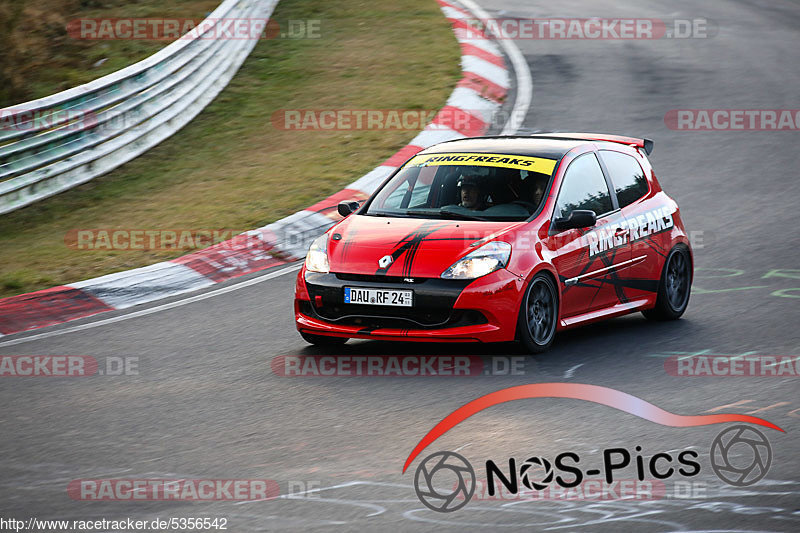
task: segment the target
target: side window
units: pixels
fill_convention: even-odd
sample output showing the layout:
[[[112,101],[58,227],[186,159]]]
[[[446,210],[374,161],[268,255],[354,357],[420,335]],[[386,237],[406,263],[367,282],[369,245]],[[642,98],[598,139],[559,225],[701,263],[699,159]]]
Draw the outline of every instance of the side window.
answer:
[[[598,217],[613,210],[611,196],[601,168],[595,155],[590,153],[580,156],[571,163],[567,170],[560,190],[556,207],[556,217],[566,217],[573,210],[593,210]]]
[[[404,209],[412,207],[425,207],[427,203],[434,177],[438,167],[415,168],[406,170],[406,179],[401,181],[399,179],[392,189],[384,189],[375,200],[375,206],[385,209]]]
[[[402,183],[391,192],[385,200],[382,207],[386,208],[401,209],[403,200],[404,199],[408,190],[411,186],[410,182],[407,181]],[[401,185],[406,185],[405,187]]]
[[[643,170],[637,160],[629,155],[618,152],[601,150],[601,156],[610,174],[611,181],[614,185],[619,202],[620,208],[626,207],[646,195],[650,189]]]
[[[434,180],[438,170],[434,165],[433,167],[424,167],[421,169],[409,199],[408,204],[403,206],[411,208],[418,207],[433,207],[429,205],[429,197]]]

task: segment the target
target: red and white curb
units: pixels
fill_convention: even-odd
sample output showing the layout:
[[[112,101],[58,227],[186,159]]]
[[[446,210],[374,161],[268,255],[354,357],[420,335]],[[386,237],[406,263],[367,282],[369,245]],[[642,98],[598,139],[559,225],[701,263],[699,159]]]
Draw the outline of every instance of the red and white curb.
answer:
[[[486,18],[485,13],[470,0],[463,1],[473,13],[453,3],[437,0],[452,25],[461,47],[462,78],[442,109],[428,126],[407,145],[376,168],[337,193],[300,212],[217,245],[165,262],[27,294],[0,299],[0,336],[58,324],[112,310],[118,310],[201,289],[226,280],[303,258],[311,241],[340,219],[336,206],[343,200],[365,200],[386,178],[408,159],[421,150],[443,141],[485,134],[510,87],[509,72],[499,46],[468,24],[467,19]],[[448,126],[454,113],[468,119],[458,121],[458,131]]]

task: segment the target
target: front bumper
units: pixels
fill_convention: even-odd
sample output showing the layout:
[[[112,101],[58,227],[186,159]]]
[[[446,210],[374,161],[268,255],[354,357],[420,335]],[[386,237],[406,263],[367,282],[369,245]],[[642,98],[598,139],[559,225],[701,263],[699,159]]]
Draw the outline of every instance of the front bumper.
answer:
[[[312,334],[365,339],[394,339],[407,341],[478,342],[505,342],[515,339],[517,318],[523,287],[523,280],[503,268],[479,279],[469,281],[415,278],[411,282],[406,278],[344,274],[323,274],[307,272],[303,266],[297,277],[295,305],[296,326],[299,331]],[[414,306],[410,308],[344,304],[344,286],[353,287],[402,289],[414,290]]]

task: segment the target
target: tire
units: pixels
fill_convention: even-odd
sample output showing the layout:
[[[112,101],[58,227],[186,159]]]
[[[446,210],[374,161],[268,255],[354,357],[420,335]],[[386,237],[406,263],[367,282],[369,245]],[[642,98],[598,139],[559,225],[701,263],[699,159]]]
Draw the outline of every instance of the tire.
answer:
[[[534,276],[529,284],[522,301],[518,317],[517,334],[519,340],[530,353],[541,353],[549,349],[553,343],[557,326],[559,305],[557,289],[551,277],[541,272]]]
[[[300,332],[301,337],[310,344],[317,346],[336,346],[345,344],[349,340],[348,338],[317,335]]]
[[[642,312],[647,319],[660,321],[675,320],[681,317],[687,308],[691,289],[691,259],[687,248],[681,244],[672,249],[665,262],[659,284],[656,303],[655,307]]]

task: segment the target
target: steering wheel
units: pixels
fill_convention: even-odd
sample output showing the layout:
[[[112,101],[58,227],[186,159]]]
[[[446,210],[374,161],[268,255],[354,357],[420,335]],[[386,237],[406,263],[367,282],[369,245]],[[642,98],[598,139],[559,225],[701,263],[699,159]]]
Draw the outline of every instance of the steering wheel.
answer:
[[[538,208],[538,206],[530,202],[525,201],[521,200],[517,200],[510,203],[513,205],[519,205],[527,209],[529,213],[530,214],[534,213]]]

